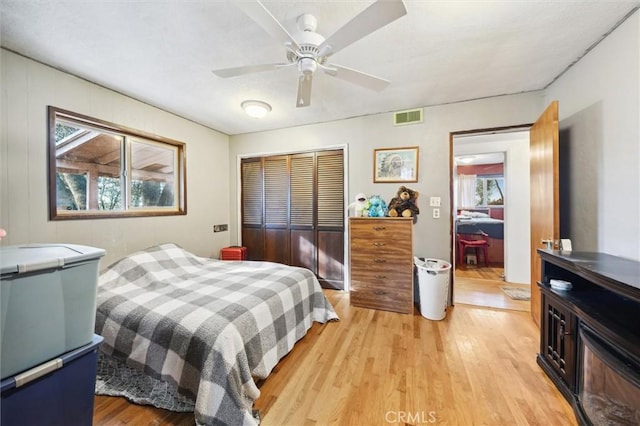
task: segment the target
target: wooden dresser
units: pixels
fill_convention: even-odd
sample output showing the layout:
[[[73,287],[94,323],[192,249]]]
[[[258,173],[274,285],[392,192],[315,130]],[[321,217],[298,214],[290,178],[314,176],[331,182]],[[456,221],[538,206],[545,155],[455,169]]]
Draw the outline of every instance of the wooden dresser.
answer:
[[[413,255],[412,248],[413,218],[353,218],[349,221],[350,239],[349,245],[350,255],[350,272],[351,282],[350,297],[351,305],[361,307],[413,314]]]

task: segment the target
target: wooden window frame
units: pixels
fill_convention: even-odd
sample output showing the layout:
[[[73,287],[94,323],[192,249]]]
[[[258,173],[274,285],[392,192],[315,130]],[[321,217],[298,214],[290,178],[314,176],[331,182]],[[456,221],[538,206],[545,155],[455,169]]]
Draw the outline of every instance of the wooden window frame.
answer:
[[[186,215],[187,211],[186,194],[186,147],[185,143],[80,114],[48,105],[48,174],[49,220],[56,220],[99,219],[106,218],[139,217],[181,215]],[[80,210],[59,210],[57,206],[57,192],[56,175],[57,171],[56,156],[56,123],[59,119],[121,137],[123,138],[123,144],[126,148],[131,142],[148,141],[160,147],[164,146],[171,149],[176,153],[174,175],[176,181],[173,206],[163,207],[151,206],[145,207],[130,207],[128,202],[124,202],[121,210],[98,210],[94,209]],[[124,180],[124,186],[129,187],[130,174],[128,168],[130,149],[121,149],[121,169],[120,178]]]

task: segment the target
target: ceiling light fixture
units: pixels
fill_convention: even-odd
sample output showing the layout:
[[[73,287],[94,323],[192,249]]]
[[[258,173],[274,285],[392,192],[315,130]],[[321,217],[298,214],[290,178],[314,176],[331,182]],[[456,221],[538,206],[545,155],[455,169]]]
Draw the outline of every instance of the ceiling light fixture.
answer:
[[[272,110],[271,106],[265,102],[254,100],[247,100],[243,102],[242,101],[241,106],[249,116],[255,118],[259,118],[263,117]]]
[[[475,160],[476,158],[476,156],[470,155],[472,156],[458,157],[456,159],[458,163],[469,164]]]

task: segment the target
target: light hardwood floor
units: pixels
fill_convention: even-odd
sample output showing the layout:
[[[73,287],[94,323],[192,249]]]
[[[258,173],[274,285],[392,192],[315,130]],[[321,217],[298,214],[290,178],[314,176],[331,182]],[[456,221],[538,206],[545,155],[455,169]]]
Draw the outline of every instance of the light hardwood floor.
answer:
[[[314,324],[310,331],[278,365],[261,386],[261,395],[255,404],[262,417],[262,425],[391,425],[395,424],[488,425],[577,425],[570,406],[535,362],[535,355],[539,348],[539,333],[528,312],[486,309],[460,304],[449,310],[443,321],[429,321],[416,312],[412,315],[350,307],[348,294],[334,290],[324,290],[340,317],[340,321],[326,324]],[[193,423],[193,416],[133,405],[121,398],[96,397],[94,425],[185,425]]]
[[[503,278],[504,268],[492,265],[488,267],[466,266],[457,267],[454,273],[454,304],[462,304],[493,308],[514,310],[530,312],[530,301],[518,300],[512,299],[500,288],[504,286],[526,288],[530,287],[526,285],[505,282]]]

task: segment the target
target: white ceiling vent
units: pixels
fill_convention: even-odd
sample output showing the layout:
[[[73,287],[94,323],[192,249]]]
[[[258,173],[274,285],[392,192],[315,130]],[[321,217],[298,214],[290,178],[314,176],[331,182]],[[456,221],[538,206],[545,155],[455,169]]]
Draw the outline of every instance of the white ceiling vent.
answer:
[[[415,109],[411,110],[401,111],[394,113],[394,124],[395,126],[412,124],[419,123],[423,122],[423,108],[418,108],[420,109]]]

